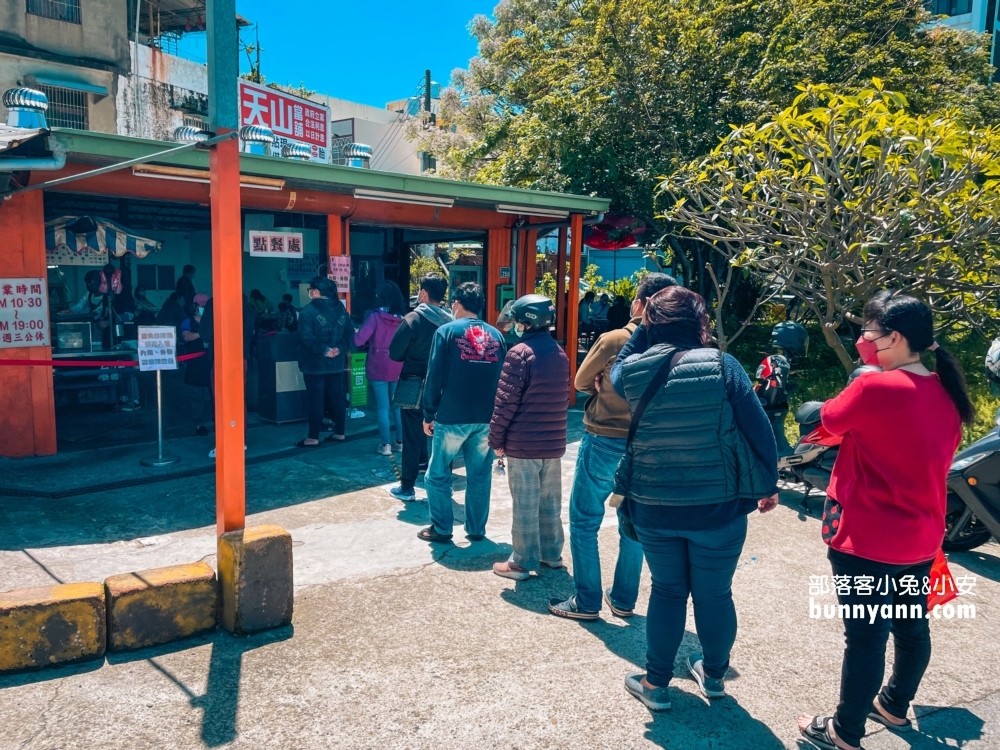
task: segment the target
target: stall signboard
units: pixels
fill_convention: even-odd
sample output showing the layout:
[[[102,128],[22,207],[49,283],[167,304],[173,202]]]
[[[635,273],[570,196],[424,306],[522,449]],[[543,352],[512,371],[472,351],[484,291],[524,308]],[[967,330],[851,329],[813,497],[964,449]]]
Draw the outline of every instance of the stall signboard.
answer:
[[[46,259],[47,265],[101,267],[108,263],[108,251],[96,251],[89,248],[81,252],[75,252],[66,247],[46,249]]]
[[[312,153],[311,160],[326,163],[330,162],[329,108],[312,101],[248,81],[239,80],[240,125],[257,125],[270,128],[276,138],[272,146],[272,155],[280,157],[282,147],[290,142],[301,143],[310,146]]]
[[[289,232],[270,230],[250,230],[249,235],[249,252],[251,257],[266,257],[283,259],[303,257],[303,234],[299,232]]]
[[[46,278],[29,278],[0,278],[0,348],[8,348],[38,346],[47,346],[51,345]]]
[[[336,283],[339,294],[349,294],[350,290],[351,260],[349,256],[329,256],[329,278]]]
[[[171,370],[178,370],[176,349],[177,337],[177,329],[172,326],[139,326],[137,351],[140,371]]]

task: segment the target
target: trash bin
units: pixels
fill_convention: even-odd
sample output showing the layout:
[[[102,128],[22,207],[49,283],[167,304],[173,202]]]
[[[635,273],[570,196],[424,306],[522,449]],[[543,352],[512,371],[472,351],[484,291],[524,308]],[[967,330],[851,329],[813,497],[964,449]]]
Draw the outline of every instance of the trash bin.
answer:
[[[350,354],[350,405],[354,408],[368,405],[368,380],[365,373],[367,355],[364,351]]]

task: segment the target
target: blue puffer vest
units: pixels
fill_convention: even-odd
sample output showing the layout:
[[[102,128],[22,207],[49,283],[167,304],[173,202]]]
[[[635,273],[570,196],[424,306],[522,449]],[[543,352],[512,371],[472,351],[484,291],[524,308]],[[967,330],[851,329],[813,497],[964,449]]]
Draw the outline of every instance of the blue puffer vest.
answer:
[[[675,365],[666,383],[647,405],[632,442],[617,468],[614,491],[636,502],[650,505],[691,506],[715,504],[743,498],[758,499],[773,490],[749,444],[739,429],[726,391],[721,352],[713,349],[696,349],[685,353]],[[665,344],[652,347],[644,353],[631,358],[623,364],[623,384],[630,410],[633,414],[644,391],[665,360],[677,352],[676,348]]]

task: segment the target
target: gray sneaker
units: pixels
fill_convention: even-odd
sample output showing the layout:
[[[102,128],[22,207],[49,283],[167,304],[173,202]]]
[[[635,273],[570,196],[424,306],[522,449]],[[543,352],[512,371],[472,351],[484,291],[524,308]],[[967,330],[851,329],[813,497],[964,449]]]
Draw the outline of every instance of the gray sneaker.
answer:
[[[687,668],[697,683],[702,693],[709,698],[719,698],[727,696],[726,695],[724,678],[713,678],[706,676],[703,666],[704,655],[696,651],[687,657]]]
[[[671,708],[667,687],[659,687],[654,690],[644,687],[640,682],[647,674],[639,672],[628,673],[625,679],[625,689],[650,709],[654,711],[667,710]]]

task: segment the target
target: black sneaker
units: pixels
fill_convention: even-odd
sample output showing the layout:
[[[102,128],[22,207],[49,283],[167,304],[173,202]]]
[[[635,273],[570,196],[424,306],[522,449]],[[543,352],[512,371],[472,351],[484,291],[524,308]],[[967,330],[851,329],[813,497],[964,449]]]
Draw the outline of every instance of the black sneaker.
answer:
[[[557,599],[550,599],[548,606],[550,613],[560,617],[579,620],[594,620],[599,619],[599,612],[581,610],[577,605],[575,596],[573,596],[564,601]]]

